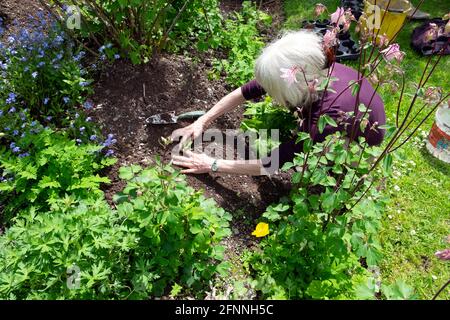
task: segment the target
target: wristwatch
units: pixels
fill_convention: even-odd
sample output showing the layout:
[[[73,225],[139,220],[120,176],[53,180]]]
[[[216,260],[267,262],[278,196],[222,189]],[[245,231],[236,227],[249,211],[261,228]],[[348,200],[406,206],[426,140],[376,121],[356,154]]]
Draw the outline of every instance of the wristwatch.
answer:
[[[213,172],[217,172],[218,170],[217,159],[215,159],[211,166],[212,173]]]

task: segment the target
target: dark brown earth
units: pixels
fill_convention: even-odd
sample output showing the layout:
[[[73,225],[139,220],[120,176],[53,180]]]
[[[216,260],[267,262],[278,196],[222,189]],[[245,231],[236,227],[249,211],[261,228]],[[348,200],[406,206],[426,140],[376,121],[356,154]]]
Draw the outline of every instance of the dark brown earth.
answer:
[[[29,15],[35,14],[39,9],[43,9],[38,0],[0,0],[0,16],[3,20],[4,24],[7,28],[7,33],[13,26],[14,20],[17,20],[18,25],[24,24],[27,20]]]

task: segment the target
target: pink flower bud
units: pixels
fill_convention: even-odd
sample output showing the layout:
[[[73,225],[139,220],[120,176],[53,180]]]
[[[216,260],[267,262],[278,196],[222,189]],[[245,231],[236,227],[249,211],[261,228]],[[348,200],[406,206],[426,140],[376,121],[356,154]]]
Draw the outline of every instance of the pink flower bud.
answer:
[[[396,60],[400,63],[403,59],[405,54],[403,53],[405,52],[400,51],[400,46],[397,44],[392,44],[387,48],[381,51],[386,61],[391,61],[395,59]]]
[[[327,9],[326,6],[320,3],[316,4],[314,12],[315,16],[317,17],[324,13],[325,10]]]

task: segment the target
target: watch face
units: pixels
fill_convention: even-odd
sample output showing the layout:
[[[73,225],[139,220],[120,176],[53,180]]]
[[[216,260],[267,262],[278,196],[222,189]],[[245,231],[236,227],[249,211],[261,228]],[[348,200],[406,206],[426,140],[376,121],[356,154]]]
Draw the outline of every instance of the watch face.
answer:
[[[218,170],[217,161],[214,161],[211,167],[212,171],[215,172]]]

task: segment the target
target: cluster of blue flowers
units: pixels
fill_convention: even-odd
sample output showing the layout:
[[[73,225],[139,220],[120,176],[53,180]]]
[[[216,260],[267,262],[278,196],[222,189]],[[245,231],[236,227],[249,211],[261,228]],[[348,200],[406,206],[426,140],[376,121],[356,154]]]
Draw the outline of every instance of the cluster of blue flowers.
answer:
[[[0,43],[0,86],[5,87],[13,87],[16,91],[10,93],[5,99],[6,104],[15,103],[18,97],[28,101],[41,101],[30,107],[35,109],[33,114],[46,113],[52,110],[53,114],[63,114],[66,109],[64,105],[73,106],[81,102],[81,94],[86,91],[90,82],[82,78],[86,71],[80,62],[85,55],[84,51],[77,52],[72,42],[67,40],[67,34],[60,29],[49,13],[38,11],[36,17],[30,16],[26,26],[19,26],[17,20],[12,23],[18,27],[13,29],[20,30],[16,33],[9,35],[5,44]],[[4,33],[4,28],[0,27],[0,37]],[[19,92],[22,87],[24,92]],[[64,96],[60,92],[65,92]]]
[[[92,82],[82,77],[88,73],[81,63],[86,54],[82,51],[78,51],[71,41],[67,40],[66,35],[51,18],[51,16],[40,11],[36,18],[30,16],[28,25],[23,28],[15,22],[17,33],[9,35],[4,43],[0,42],[0,112],[0,132],[5,134],[2,139],[12,154],[22,158],[30,156],[30,149],[23,139],[39,133],[44,129],[44,125],[56,126],[60,128],[63,123],[70,135],[78,144],[87,143],[94,143],[102,146],[102,153],[107,156],[112,156],[115,152],[110,148],[117,141],[111,133],[104,140],[98,133],[97,127],[91,123],[91,117],[84,118],[84,114],[74,113],[76,107],[81,106],[87,111],[93,109],[94,105],[91,101],[85,101],[82,97]],[[106,50],[113,48],[110,43],[99,49],[102,59],[106,59]],[[0,168],[0,182],[12,180],[3,174]],[[4,32],[3,22],[0,17],[0,38]],[[62,121],[69,116],[70,124],[69,129]],[[116,59],[121,57],[116,55]]]

